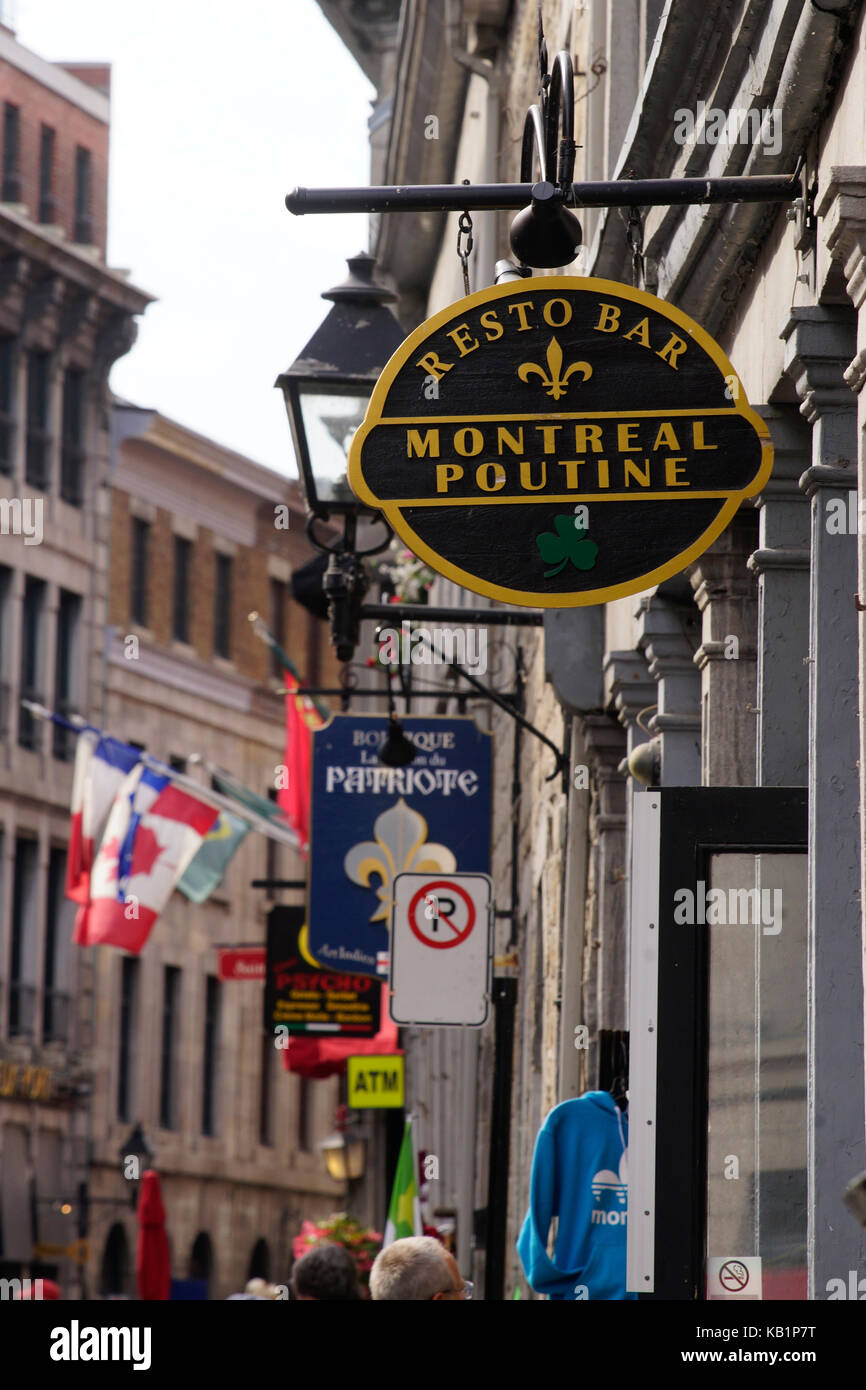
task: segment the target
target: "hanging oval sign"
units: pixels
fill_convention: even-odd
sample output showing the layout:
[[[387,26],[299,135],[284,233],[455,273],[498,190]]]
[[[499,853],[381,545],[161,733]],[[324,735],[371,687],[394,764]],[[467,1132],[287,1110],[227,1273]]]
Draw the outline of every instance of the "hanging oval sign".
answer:
[[[640,592],[680,572],[706,550],[731,521],[742,500],[763,490],[772,469],[772,448],[766,424],[749,405],[737,375],[719,345],[690,317],[651,294],[600,278],[546,277],[506,283],[471,294],[425,321],[400,347],[382,372],[350,451],[348,481],[360,501],[383,512],[396,534],[432,569],[474,592],[519,605],[554,607],[591,605]]]

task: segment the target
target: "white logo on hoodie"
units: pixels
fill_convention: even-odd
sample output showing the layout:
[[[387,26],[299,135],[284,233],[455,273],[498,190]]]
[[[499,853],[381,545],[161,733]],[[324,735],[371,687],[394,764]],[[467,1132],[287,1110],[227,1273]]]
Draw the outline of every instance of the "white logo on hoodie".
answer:
[[[625,1224],[626,1218],[628,1165],[627,1158],[627,1150],[624,1150],[620,1161],[618,1175],[608,1169],[599,1170],[592,1179],[592,1194],[597,1207],[592,1213],[592,1224]],[[601,1206],[602,1196],[607,1193],[615,1200],[612,1208]]]

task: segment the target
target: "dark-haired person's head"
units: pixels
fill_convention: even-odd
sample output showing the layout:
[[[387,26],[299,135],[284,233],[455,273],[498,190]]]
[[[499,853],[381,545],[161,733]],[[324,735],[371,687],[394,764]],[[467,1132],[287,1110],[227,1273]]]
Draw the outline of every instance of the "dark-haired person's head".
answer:
[[[358,1282],[355,1262],[341,1244],[323,1244],[312,1249],[300,1258],[294,1266],[292,1274],[292,1285],[295,1297],[298,1301],[341,1301],[356,1300],[362,1297]]]

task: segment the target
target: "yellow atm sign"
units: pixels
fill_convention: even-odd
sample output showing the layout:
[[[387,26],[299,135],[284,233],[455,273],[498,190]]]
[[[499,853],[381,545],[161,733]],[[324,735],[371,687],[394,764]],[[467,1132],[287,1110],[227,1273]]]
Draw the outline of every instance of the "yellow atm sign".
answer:
[[[380,1056],[350,1056],[347,1061],[348,1105],[353,1108],[403,1108],[405,1096],[404,1056],[384,1055]]]

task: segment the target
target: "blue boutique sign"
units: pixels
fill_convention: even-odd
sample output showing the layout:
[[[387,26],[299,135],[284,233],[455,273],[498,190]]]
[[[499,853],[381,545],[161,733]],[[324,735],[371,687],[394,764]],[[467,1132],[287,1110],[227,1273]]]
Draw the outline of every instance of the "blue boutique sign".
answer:
[[[336,715],[313,735],[311,839],[308,919],[310,952],[324,965],[344,968],[355,973],[377,974],[377,957],[389,949],[389,924],[393,880],[400,872],[490,872],[491,738],[468,717],[401,717],[402,729],[417,751],[409,766],[389,769],[378,760],[388,732],[387,716]]]

